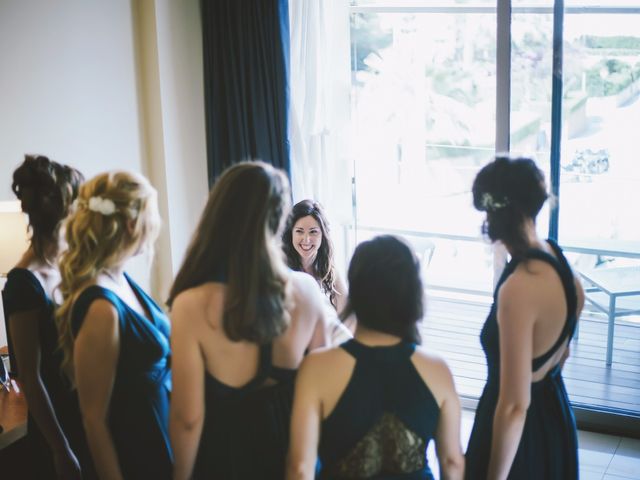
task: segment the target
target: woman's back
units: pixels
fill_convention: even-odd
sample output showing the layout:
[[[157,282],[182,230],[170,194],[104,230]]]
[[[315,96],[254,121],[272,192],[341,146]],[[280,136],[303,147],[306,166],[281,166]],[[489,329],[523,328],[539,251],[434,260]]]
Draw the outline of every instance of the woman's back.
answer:
[[[60,371],[62,356],[57,347],[57,333],[54,317],[54,286],[59,279],[57,271],[51,267],[39,268],[32,263],[23,262],[10,271],[2,294],[5,317],[16,328],[15,319],[20,322],[29,321],[24,314],[36,316],[35,326],[27,327],[36,330],[38,346],[29,348],[37,350],[38,361],[37,370],[56,418],[82,468],[85,478],[93,478],[91,460],[82,425],[77,396],[68,380]],[[44,476],[53,474],[54,465],[51,447],[33,415],[36,405],[29,405],[30,409],[28,419],[28,443],[32,447],[31,454],[38,475]],[[27,374],[34,374],[28,370],[19,373],[23,388],[32,380]],[[23,337],[17,337],[24,342]]]
[[[287,309],[290,315],[290,323],[284,332],[269,343],[261,345],[244,340],[236,341],[229,339],[223,327],[223,313],[227,286],[220,282],[208,282],[179,294],[174,303],[173,310],[181,319],[188,319],[190,334],[196,339],[202,359],[201,372],[192,374],[202,376],[194,396],[204,399],[204,418],[193,473],[193,478],[222,478],[229,479],[254,478],[283,478],[285,457],[288,445],[288,432],[295,373],[307,349],[324,344],[327,333],[322,307],[322,298],[313,279],[303,273],[291,272],[289,280]]]
[[[326,414],[322,422],[322,434],[319,446],[319,456],[322,467],[321,478],[408,478],[424,479],[433,478],[426,460],[426,448],[435,435],[440,415],[440,405],[444,396],[439,361],[417,350],[414,344],[402,342],[386,346],[370,346],[353,339],[328,354],[332,359],[325,358],[335,380],[325,379],[321,388],[327,392],[322,398]]]
[[[426,448],[438,432],[438,452],[441,463],[461,459],[459,443],[459,404],[450,372],[443,361],[426,353],[410,342],[378,332],[364,332],[360,326],[356,339],[349,340],[339,347],[311,354],[304,362],[296,387],[296,408],[292,433],[302,439],[300,428],[304,425],[308,428],[316,422],[302,417],[318,417],[319,438],[318,451],[320,478],[432,479],[432,473],[426,459]],[[303,453],[295,448],[292,457],[297,457]],[[440,465],[447,472],[448,465]],[[305,411],[312,406],[313,411]]]
[[[177,308],[183,305],[188,309],[192,327],[198,336],[198,341],[204,360],[206,372],[223,383],[236,388],[244,385],[256,375],[260,353],[260,346],[255,343],[243,340],[238,341],[230,340],[223,327],[223,311],[227,287],[223,282],[208,282],[184,292]],[[321,330],[324,322],[322,307],[322,299],[312,278],[302,272],[291,272],[288,310],[292,320],[284,332],[273,340],[272,360],[275,366],[286,369],[297,369],[307,349],[315,346],[311,343],[316,326]],[[314,341],[319,344],[320,337],[316,336]]]
[[[90,285],[80,293],[73,305],[71,315],[71,325],[76,338],[86,334],[85,325],[97,324],[95,312],[104,307],[113,310],[117,323],[119,344],[115,369],[116,373],[110,386],[107,421],[110,436],[113,440],[120,470],[125,478],[139,478],[146,477],[159,479],[171,477],[172,454],[168,437],[168,424],[169,402],[171,390],[170,351],[169,346],[170,324],[162,309],[125,273],[125,278],[140,306],[126,302],[127,296],[98,284]],[[139,306],[146,314],[138,311]]]
[[[510,304],[518,308],[522,314],[530,316],[533,327],[530,368],[532,373],[529,394],[530,400],[518,449],[510,469],[509,478],[575,478],[577,474],[577,450],[575,423],[561,374],[562,360],[577,323],[577,315],[583,303],[583,295],[574,278],[568,263],[557,245],[550,241],[550,250],[530,250],[523,261],[512,261],[507,267],[496,289],[499,307],[493,306],[481,333],[481,342],[487,358],[488,372],[487,384],[480,399],[467,453],[468,467],[467,478],[486,478],[489,465],[491,443],[493,435],[493,421],[501,386],[500,357],[506,354],[500,350],[499,336],[509,335],[510,324],[518,320],[510,310]],[[503,319],[498,328],[498,317]]]

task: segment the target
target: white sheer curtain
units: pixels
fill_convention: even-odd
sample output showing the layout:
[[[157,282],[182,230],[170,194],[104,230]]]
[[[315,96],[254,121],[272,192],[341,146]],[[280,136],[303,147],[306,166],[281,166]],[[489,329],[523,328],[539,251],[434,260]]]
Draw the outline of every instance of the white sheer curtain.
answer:
[[[347,225],[352,222],[351,182],[352,174],[352,164],[349,150],[350,74],[350,53],[348,0],[290,0],[289,6],[291,39],[290,46],[290,131],[292,187],[294,203],[306,198],[316,199],[325,207],[331,223],[332,235],[340,270],[344,270],[346,257]]]

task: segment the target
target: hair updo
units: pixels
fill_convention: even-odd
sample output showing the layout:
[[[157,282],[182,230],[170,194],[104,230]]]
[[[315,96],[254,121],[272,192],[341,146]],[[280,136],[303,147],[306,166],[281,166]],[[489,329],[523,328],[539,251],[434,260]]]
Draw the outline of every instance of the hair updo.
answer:
[[[492,162],[483,167],[475,178],[472,189],[474,206],[477,210],[487,212],[487,218],[483,225],[483,232],[493,241],[500,241],[510,248],[512,255],[517,256],[523,254],[529,247],[523,228],[524,222],[528,219],[534,220],[548,197],[545,184],[544,174],[537,166],[534,161],[528,158],[511,158],[504,156],[499,156]]]
[[[74,303],[82,291],[103,271],[121,263],[140,252],[145,251],[151,252],[161,226],[161,220],[158,211],[156,191],[144,176],[122,170],[99,174],[83,184],[78,195],[78,206],[67,219],[65,235],[68,247],[61,257],[59,264],[61,278],[60,289],[64,300],[55,313],[59,337],[59,346],[63,353],[62,368],[72,379],[73,338],[71,327],[71,314]]]
[[[31,232],[31,245],[37,258],[47,260],[47,255],[57,254],[57,249],[51,250],[52,245],[57,247],[59,230],[63,220],[67,217],[71,206],[78,193],[80,185],[84,179],[79,171],[66,165],[60,164],[43,155],[25,155],[25,160],[13,173],[12,191],[21,202],[21,210],[29,216],[29,228]]]

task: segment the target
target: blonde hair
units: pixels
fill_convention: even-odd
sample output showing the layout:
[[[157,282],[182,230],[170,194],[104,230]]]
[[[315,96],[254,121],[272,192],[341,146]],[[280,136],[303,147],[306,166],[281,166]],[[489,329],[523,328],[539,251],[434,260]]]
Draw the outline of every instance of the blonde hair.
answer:
[[[98,175],[82,185],[77,201],[77,207],[66,221],[66,240],[69,247],[63,254],[59,263],[61,277],[60,290],[64,299],[56,314],[56,322],[59,336],[58,344],[63,353],[62,370],[68,374],[72,371],[73,347],[73,337],[71,325],[71,314],[73,306],[79,295],[86,287],[92,283],[101,271],[119,264],[143,250],[151,250],[159,232],[160,224],[157,203],[157,194],[146,178],[140,175],[123,171],[115,171]]]
[[[287,329],[290,320],[287,308],[287,284],[289,276],[280,247],[280,232],[290,205],[288,180],[284,173],[263,162],[254,161],[239,163],[225,170],[214,185],[183,263],[176,277],[167,302],[169,307],[180,292],[207,282],[222,279],[227,285],[224,310],[223,327],[228,338],[234,341],[243,340],[259,343],[267,343]]]

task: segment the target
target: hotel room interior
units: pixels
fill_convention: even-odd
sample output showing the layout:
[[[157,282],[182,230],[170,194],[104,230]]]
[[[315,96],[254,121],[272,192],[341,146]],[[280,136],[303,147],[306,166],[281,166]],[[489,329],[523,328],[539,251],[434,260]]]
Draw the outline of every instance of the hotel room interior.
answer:
[[[38,153],[80,169],[87,178],[105,170],[126,169],[145,174],[157,190],[163,225],[154,257],[138,256],[128,269],[162,305],[215,178],[227,165],[248,158],[260,158],[288,172],[294,201],[312,197],[323,204],[331,221],[339,270],[344,273],[356,244],[382,232],[405,236],[421,259],[428,308],[421,326],[424,347],[443,356],[451,368],[463,406],[463,449],[486,376],[485,358],[477,338],[492,301],[492,290],[507,258],[503,248],[491,245],[481,233],[482,215],[472,208],[471,185],[475,174],[497,151],[532,157],[544,172],[553,197],[537,222],[541,236],[557,239],[585,286],[587,301],[563,373],[579,428],[580,477],[587,479],[640,479],[640,160],[638,153],[640,105],[640,0],[440,0],[57,0],[0,0],[0,286],[27,243],[26,221],[11,190],[11,174],[27,153]],[[0,472],[19,471],[26,425],[26,406],[18,388],[0,392]],[[4,318],[0,308],[0,340],[5,365],[10,369]],[[427,455],[436,464],[432,445]]]

